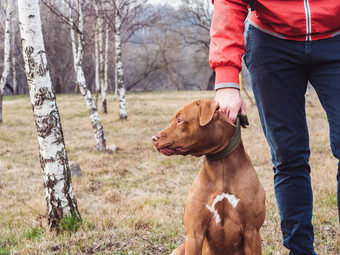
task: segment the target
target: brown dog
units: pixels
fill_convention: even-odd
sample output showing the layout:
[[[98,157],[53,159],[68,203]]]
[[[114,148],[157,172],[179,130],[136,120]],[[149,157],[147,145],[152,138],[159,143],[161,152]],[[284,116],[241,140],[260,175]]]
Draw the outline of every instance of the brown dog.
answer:
[[[236,255],[261,254],[261,238],[259,230],[265,220],[265,194],[250,160],[245,151],[239,136],[240,129],[234,125],[220,112],[218,103],[212,100],[199,100],[186,105],[174,114],[170,121],[170,126],[153,137],[153,143],[160,152],[168,156],[173,155],[186,155],[201,156],[206,155],[202,168],[191,187],[188,196],[185,213],[185,224],[187,233],[185,243],[173,251],[173,255],[185,254],[195,255],[199,254],[210,255],[225,255],[232,254]]]

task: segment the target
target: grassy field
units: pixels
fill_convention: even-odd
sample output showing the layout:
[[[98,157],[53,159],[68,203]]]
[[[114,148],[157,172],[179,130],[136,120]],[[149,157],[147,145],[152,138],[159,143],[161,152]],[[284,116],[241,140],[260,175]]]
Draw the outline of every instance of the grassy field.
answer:
[[[5,97],[3,114],[4,122],[0,127],[0,254],[168,254],[184,240],[185,232],[183,221],[184,209],[187,193],[194,178],[201,167],[203,158],[185,157],[179,156],[167,157],[159,153],[152,145],[151,136],[167,126],[171,115],[181,106],[194,100],[204,98],[213,98],[215,92],[168,92],[160,93],[128,94],[128,121],[119,121],[119,102],[113,102],[113,96],[109,96],[108,115],[100,114],[108,145],[116,144],[119,150],[114,154],[98,153],[95,149],[93,133],[85,103],[80,95],[63,95],[57,97],[69,160],[78,162],[82,170],[82,176],[72,178],[79,209],[82,215],[83,223],[77,232],[64,231],[58,235],[47,230],[45,214],[46,204],[43,187],[42,173],[39,161],[37,139],[29,97]],[[328,127],[326,116],[313,93],[314,106],[306,106],[311,140],[312,155],[310,160],[314,193],[315,246],[318,254],[340,254],[340,234],[336,203],[336,174],[337,162],[333,157],[329,147]],[[263,254],[289,254],[282,244],[278,211],[273,190],[273,174],[268,147],[261,129],[256,107],[250,105],[246,99],[250,126],[242,132],[244,144],[267,194],[267,211],[266,220],[261,231],[263,243]]]

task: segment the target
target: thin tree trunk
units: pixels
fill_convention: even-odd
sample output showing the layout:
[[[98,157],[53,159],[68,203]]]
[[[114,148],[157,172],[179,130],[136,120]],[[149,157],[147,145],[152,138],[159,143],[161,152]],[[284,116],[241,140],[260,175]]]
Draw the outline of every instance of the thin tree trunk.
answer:
[[[43,172],[46,197],[48,212],[48,221],[50,229],[58,229],[60,220],[65,216],[75,215],[80,221],[81,217],[78,210],[76,201],[71,182],[71,178],[60,119],[55,96],[53,92],[44,46],[43,39],[40,15],[39,0],[19,0],[18,4],[22,46],[25,65],[25,69],[34,117],[38,135],[38,139],[40,150],[40,161]]]
[[[309,82],[307,85],[306,92],[307,101],[309,105],[313,105],[313,104],[310,94],[310,90],[311,86]]]
[[[14,94],[18,94],[18,90],[16,72],[16,58],[15,53],[16,55],[15,48],[15,44],[16,28],[13,16],[15,15],[12,15],[11,20],[11,36],[12,34],[11,41],[11,55],[12,63],[11,61],[12,68],[12,72],[13,88]],[[13,8],[14,6],[15,2],[14,4],[13,2]]]
[[[16,59],[14,51],[14,47],[12,47],[12,72],[13,88],[13,94],[17,95],[18,93],[18,85],[17,81],[16,66]],[[12,46],[14,43],[14,35],[13,38],[13,42]]]
[[[103,60],[103,70],[102,68],[103,76],[103,80],[102,85],[103,83],[102,90],[102,100],[103,112],[106,113],[107,113],[107,99],[108,81],[108,59],[109,41],[109,32],[108,23],[106,23],[105,28],[105,48]]]
[[[2,115],[3,101],[3,96],[0,92],[0,125],[2,122]]]
[[[124,76],[122,60],[121,43],[122,45],[121,38],[121,26],[120,5],[119,0],[115,0],[116,2],[115,28],[116,32],[115,37],[115,57],[116,79],[117,83],[116,86],[118,90],[119,96],[120,102],[119,100],[120,110],[120,119],[127,119],[127,111],[125,93],[124,80]]]
[[[11,15],[13,0],[7,0],[6,15],[5,25],[4,52],[4,67],[0,81],[0,123],[4,122],[3,121],[2,116],[2,104],[5,86],[7,81],[7,78],[10,72],[11,61],[10,56],[10,47],[11,49],[10,40],[10,23]]]
[[[98,103],[100,88],[100,72],[99,67],[100,69],[99,61],[99,57],[98,40],[98,34],[96,34],[95,37],[95,72],[95,103],[96,107],[98,107]]]
[[[78,90],[79,86],[77,82],[76,81],[75,86],[74,93],[77,94],[78,92]]]
[[[114,82],[115,86],[114,99],[115,102],[117,99],[118,88],[117,73],[117,69],[115,65],[115,84]]]
[[[100,91],[101,86],[100,81],[101,83],[100,76],[100,51],[99,47],[100,41],[100,22],[99,20],[100,18],[98,6],[98,0],[95,0],[94,4],[95,8],[96,16],[96,21],[94,25],[95,29],[95,93],[96,95],[95,104],[98,109],[98,99]]]
[[[89,89],[87,89],[86,82],[82,66],[83,52],[83,15],[81,6],[79,0],[77,0],[77,6],[79,18],[78,19],[79,25],[78,30],[79,28],[78,39],[78,48],[76,45],[75,32],[72,26],[70,26],[73,56],[74,60],[74,67],[77,78],[77,82],[79,86],[80,91],[83,96],[90,113],[90,116],[94,132],[96,142],[96,146],[97,150],[102,152],[106,150],[106,141],[103,128],[101,124],[97,109],[95,103],[95,102]],[[69,0],[69,14],[70,24],[73,24],[71,3]]]
[[[105,77],[105,67],[104,46],[103,25],[102,8],[102,4],[100,0],[96,0],[95,2],[96,20],[96,29],[95,44],[96,71],[96,105],[98,108],[98,95],[100,91],[102,98],[102,104],[103,112],[107,114],[106,100]]]

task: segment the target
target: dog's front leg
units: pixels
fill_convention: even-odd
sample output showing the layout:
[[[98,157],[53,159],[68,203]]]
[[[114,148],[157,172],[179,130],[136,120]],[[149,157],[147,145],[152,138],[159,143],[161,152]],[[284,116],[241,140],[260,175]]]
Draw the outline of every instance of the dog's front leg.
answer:
[[[258,231],[255,229],[245,229],[244,234],[244,251],[245,255],[261,255],[261,237],[259,231]]]
[[[205,204],[189,195],[189,197],[186,208],[185,215],[185,225],[187,233],[185,244],[185,255],[201,255],[202,253],[203,242],[208,228],[211,216],[210,216]]]
[[[185,243],[183,243],[183,244],[175,249],[170,255],[185,255]]]
[[[199,235],[189,234],[191,235],[187,235],[185,242],[185,255],[200,255],[202,254],[202,250],[204,237],[203,235]]]

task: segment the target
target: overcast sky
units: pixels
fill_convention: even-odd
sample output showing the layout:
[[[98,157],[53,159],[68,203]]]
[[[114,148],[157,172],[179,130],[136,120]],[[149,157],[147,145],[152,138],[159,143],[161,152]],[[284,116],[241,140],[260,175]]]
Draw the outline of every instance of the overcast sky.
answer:
[[[163,4],[167,3],[167,4],[175,6],[179,4],[181,2],[178,0],[149,0],[150,3],[155,4]]]

